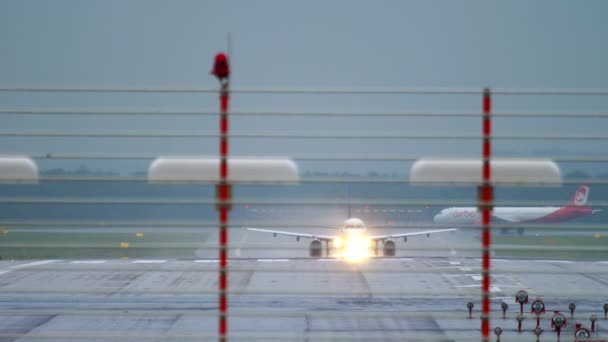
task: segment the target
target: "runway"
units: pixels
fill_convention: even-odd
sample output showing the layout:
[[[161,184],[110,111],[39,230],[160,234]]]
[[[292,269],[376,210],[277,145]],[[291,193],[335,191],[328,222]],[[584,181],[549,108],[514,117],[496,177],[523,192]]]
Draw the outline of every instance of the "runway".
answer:
[[[230,340],[243,341],[278,340],[282,341],[407,340],[479,340],[479,294],[480,288],[479,259],[467,257],[401,257],[372,259],[356,265],[336,259],[276,258],[244,258],[231,260],[229,318]],[[108,341],[155,341],[210,340],[216,338],[217,306],[217,260],[208,258],[187,260],[139,259],[133,260],[52,260],[0,262],[0,341],[63,341],[67,340]],[[493,275],[493,326],[499,325],[505,330],[502,341],[531,340],[535,321],[527,304],[523,333],[517,333],[514,318],[520,307],[514,303],[514,293],[520,289],[528,290],[532,300],[539,296],[544,299],[548,310],[541,323],[546,335],[554,335],[550,328],[550,311],[560,309],[569,317],[568,303],[576,302],[575,318],[587,325],[591,312],[600,316],[599,335],[606,336],[608,325],[603,318],[602,306],[608,293],[608,262],[586,262],[529,260],[496,260]],[[499,306],[502,300],[510,305],[504,321]],[[469,320],[466,305],[468,301],[474,302],[473,318]],[[563,336],[572,336],[572,321]]]
[[[398,258],[372,258],[357,264],[334,258],[312,259],[308,257],[308,241],[256,233],[242,229],[232,229],[230,236],[229,289],[229,331],[231,341],[451,341],[480,341],[480,291],[481,281],[479,251],[457,248],[479,244],[473,233],[464,231],[413,238],[406,243],[398,242]],[[65,259],[0,261],[0,341],[192,341],[217,340],[217,235],[212,231],[191,259]],[[519,289],[528,290],[531,301],[540,295],[545,301],[548,310],[541,323],[546,335],[554,335],[549,325],[553,309],[567,312],[570,301],[577,304],[575,318],[588,325],[591,312],[603,319],[602,304],[608,300],[608,261],[580,262],[565,260],[511,260],[495,258],[493,262],[492,293],[493,311],[492,326],[501,326],[504,331],[502,341],[533,340],[532,330],[536,322],[527,304],[523,333],[517,333],[515,317],[520,310],[513,297]],[[502,319],[500,303],[508,303],[507,319]],[[475,304],[471,319],[465,306],[469,300]],[[605,337],[607,324],[601,319],[598,332]],[[563,336],[572,335],[572,321]]]

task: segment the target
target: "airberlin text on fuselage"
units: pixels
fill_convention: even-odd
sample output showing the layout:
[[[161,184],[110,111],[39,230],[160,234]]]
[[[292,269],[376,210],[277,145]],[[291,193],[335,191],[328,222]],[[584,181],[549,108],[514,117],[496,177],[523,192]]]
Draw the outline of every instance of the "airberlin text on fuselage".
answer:
[[[478,215],[477,211],[473,210],[459,210],[455,211],[453,211],[449,214],[453,217],[456,218],[476,218],[479,216]]]

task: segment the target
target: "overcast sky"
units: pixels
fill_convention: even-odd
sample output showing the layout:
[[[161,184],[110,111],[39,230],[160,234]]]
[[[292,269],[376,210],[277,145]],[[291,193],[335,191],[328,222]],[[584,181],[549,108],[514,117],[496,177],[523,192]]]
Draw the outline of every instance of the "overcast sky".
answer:
[[[531,1],[289,1],[82,1],[5,1],[0,2],[0,84],[7,86],[19,85],[96,86],[216,86],[217,82],[208,74],[214,53],[225,49],[227,31],[233,36],[232,87],[280,86],[493,87],[524,88],[608,88],[608,46],[604,43],[608,25],[608,2],[543,0]],[[479,96],[368,96],[234,95],[231,108],[243,111],[351,111],[368,112],[424,110],[428,111],[481,110]],[[258,131],[331,132],[478,134],[479,119],[382,118],[348,119],[341,118],[297,117],[232,118],[233,131]],[[371,140],[240,140],[232,140],[233,153],[242,155],[361,154],[386,154],[479,155],[479,141]],[[0,107],[105,109],[216,110],[216,95],[34,94],[0,93]],[[131,152],[213,154],[217,151],[216,139],[135,140],[131,139],[0,138],[0,153],[59,152]],[[216,131],[218,118],[148,117],[52,117],[4,115],[2,130],[191,130]],[[605,134],[608,119],[495,119],[497,134]],[[596,97],[496,97],[494,109],[499,112],[514,111],[608,112],[608,98]],[[495,152],[502,156],[527,155],[577,155],[604,156],[606,141],[496,141]],[[404,164],[308,163],[306,169],[367,171],[374,169],[401,172]],[[141,167],[141,163],[114,165],[89,162],[94,168],[103,165],[130,170]]]

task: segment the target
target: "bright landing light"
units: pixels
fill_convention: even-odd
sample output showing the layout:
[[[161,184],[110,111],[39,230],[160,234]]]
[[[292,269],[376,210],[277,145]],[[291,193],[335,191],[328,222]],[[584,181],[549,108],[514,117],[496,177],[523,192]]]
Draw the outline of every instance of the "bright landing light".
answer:
[[[343,251],[342,256],[349,261],[354,262],[358,262],[369,257],[370,256],[369,249],[371,245],[371,241],[365,237],[359,236],[353,236],[348,238],[344,244],[341,240],[343,244]]]

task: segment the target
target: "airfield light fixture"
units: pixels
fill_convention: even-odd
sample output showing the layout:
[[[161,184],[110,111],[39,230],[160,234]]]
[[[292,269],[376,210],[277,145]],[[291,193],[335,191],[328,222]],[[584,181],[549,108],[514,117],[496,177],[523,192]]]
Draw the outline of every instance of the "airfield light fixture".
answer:
[[[568,307],[569,310],[571,314],[571,318],[574,318],[574,312],[576,308],[576,305],[572,302],[571,302]]]
[[[506,319],[506,312],[508,309],[508,304],[506,302],[502,302],[501,307],[501,308],[503,312],[503,319]]]
[[[551,319],[551,327],[557,332],[558,338],[559,340],[561,333],[561,328],[567,327],[567,324],[566,317],[558,311],[554,311],[554,314]]]
[[[500,337],[503,331],[502,332],[502,328],[498,327],[495,327],[494,332],[496,336],[496,342],[500,342]]]
[[[521,290],[517,292],[515,297],[515,301],[520,304],[520,314],[523,314],[523,308],[524,304],[528,303],[528,294],[525,290]]]
[[[591,334],[589,330],[581,325],[582,324],[576,324],[576,328],[574,334],[574,338],[575,342],[585,342],[590,341]]]
[[[543,301],[539,299],[536,299],[532,304],[532,313],[539,314],[544,314],[545,312],[545,306]]]
[[[474,308],[474,304],[473,302],[469,302],[467,303],[467,307],[469,314],[469,319],[472,319],[472,309]]]
[[[516,316],[516,319],[518,323],[518,332],[522,332],[522,323],[525,318],[525,316],[521,313]]]
[[[536,337],[536,342],[539,342],[540,340],[540,336],[542,335],[543,331],[543,329],[537,326],[533,331]]]
[[[608,303],[605,303],[603,306],[604,313],[605,315],[605,319],[608,319]]]
[[[598,319],[596,314],[592,314],[590,315],[591,327],[591,332],[594,332],[595,330],[595,324],[597,320]]]
[[[540,325],[540,315],[545,313],[545,305],[543,301],[539,299],[537,299],[532,303],[531,308],[531,313],[535,313],[537,320],[537,325],[535,326],[539,327]]]

